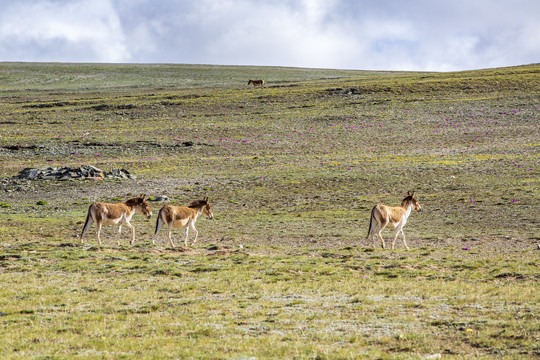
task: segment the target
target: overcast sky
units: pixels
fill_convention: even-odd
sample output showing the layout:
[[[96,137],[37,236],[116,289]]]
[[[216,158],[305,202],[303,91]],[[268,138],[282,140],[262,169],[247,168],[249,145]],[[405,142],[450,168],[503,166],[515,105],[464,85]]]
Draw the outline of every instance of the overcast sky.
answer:
[[[423,70],[450,71],[527,64],[540,62],[540,0],[0,0],[0,61],[49,62],[164,63],[243,65],[264,65],[371,70]]]

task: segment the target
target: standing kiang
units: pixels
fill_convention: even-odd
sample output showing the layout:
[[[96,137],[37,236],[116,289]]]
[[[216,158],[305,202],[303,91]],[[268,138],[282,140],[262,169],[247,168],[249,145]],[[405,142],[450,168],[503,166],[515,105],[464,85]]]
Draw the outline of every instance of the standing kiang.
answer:
[[[406,241],[403,228],[406,223],[408,218],[413,210],[417,211],[421,211],[421,207],[417,199],[415,198],[414,193],[408,192],[408,196],[403,199],[401,206],[392,207],[381,204],[374,206],[371,212],[369,229],[368,230],[368,241],[371,234],[373,242],[373,247],[376,247],[375,234],[378,237],[383,248],[385,247],[385,243],[381,233],[382,230],[386,228],[395,228],[396,230],[395,236],[392,242],[391,248],[394,249],[398,235],[401,233],[404,245],[407,250],[409,250]]]
[[[190,228],[196,233],[192,245],[196,243],[198,234],[195,224],[199,216],[203,214],[209,219],[213,219],[213,215],[210,203],[207,196],[203,199],[194,201],[188,206],[176,206],[168,204],[161,208],[158,214],[153,242],[155,245],[155,240],[159,231],[164,224],[167,226],[168,235],[168,239],[171,246],[173,249],[175,247],[171,236],[172,228],[185,228],[185,247],[188,247],[188,233]]]
[[[248,85],[250,85],[252,84],[254,88],[257,87],[259,87],[264,88],[265,82],[265,81],[261,79],[257,80],[251,80],[251,78],[248,82]]]
[[[135,241],[135,229],[130,222],[134,214],[138,212],[149,219],[152,214],[150,207],[146,200],[146,195],[143,194],[138,197],[130,199],[122,203],[114,203],[94,202],[88,209],[86,221],[81,234],[81,243],[84,243],[83,237],[94,221],[96,224],[96,232],[99,245],[102,245],[100,235],[101,229],[103,225],[115,225],[119,226],[119,229],[117,237],[117,242],[120,246],[120,241],[119,236],[121,232],[122,225],[125,225],[131,229],[132,237],[130,243],[133,245]]]

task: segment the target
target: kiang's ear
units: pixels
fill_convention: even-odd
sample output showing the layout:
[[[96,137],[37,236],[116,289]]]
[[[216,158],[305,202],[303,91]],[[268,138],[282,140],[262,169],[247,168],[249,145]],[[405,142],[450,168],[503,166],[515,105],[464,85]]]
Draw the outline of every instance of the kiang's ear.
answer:
[[[140,197],[142,200],[145,200],[146,196],[146,194],[141,194]]]
[[[203,200],[206,202],[208,202],[208,197],[205,197]]]
[[[412,196],[413,194],[412,195],[410,191],[408,191],[408,196]]]

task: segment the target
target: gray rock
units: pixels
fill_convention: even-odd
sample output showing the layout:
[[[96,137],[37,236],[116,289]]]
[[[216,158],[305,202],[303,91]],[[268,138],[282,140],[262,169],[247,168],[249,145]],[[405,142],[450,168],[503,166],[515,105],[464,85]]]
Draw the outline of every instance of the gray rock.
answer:
[[[125,179],[133,179],[136,177],[132,175],[131,175],[128,170],[124,169],[120,169],[112,168],[109,172],[105,172],[104,174],[105,176],[110,178]]]
[[[84,165],[79,167],[56,167],[34,168],[26,168],[20,171],[18,175],[12,178],[27,180],[55,180],[64,181],[76,179],[83,180],[88,178],[95,179],[103,178],[105,176],[117,179],[135,179],[136,177],[124,169],[112,169],[108,172],[104,172],[99,168],[89,165]]]

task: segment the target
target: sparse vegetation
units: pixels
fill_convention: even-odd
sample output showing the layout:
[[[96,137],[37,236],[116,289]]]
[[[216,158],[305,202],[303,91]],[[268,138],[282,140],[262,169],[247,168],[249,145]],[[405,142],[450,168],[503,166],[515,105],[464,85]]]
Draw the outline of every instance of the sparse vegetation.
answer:
[[[0,177],[6,179],[0,183],[0,322],[0,357],[7,358],[85,357],[90,358],[355,358],[410,359],[441,354],[441,358],[537,358],[540,354],[537,315],[539,311],[538,222],[535,209],[540,201],[538,138],[540,65],[451,73],[399,73],[272,68],[163,65],[1,64],[0,73]],[[83,246],[78,239],[89,203],[96,201],[122,201],[145,192],[152,199],[165,194],[178,206],[209,195],[215,220],[198,220],[199,240],[194,249],[170,249],[164,235],[152,246],[153,223],[134,216],[137,238],[134,246],[128,245],[129,231],[124,230],[122,246],[116,246],[114,227],[104,227],[102,248],[90,233]],[[372,249],[366,239],[370,208],[377,203],[397,204],[411,190],[415,190],[424,212],[412,214],[405,229],[411,251]],[[27,181],[10,179],[24,168],[78,166],[87,164],[104,169],[122,168],[137,176],[135,180]],[[268,87],[263,90],[247,87],[248,78],[265,78]],[[154,203],[155,215],[162,204]]]

